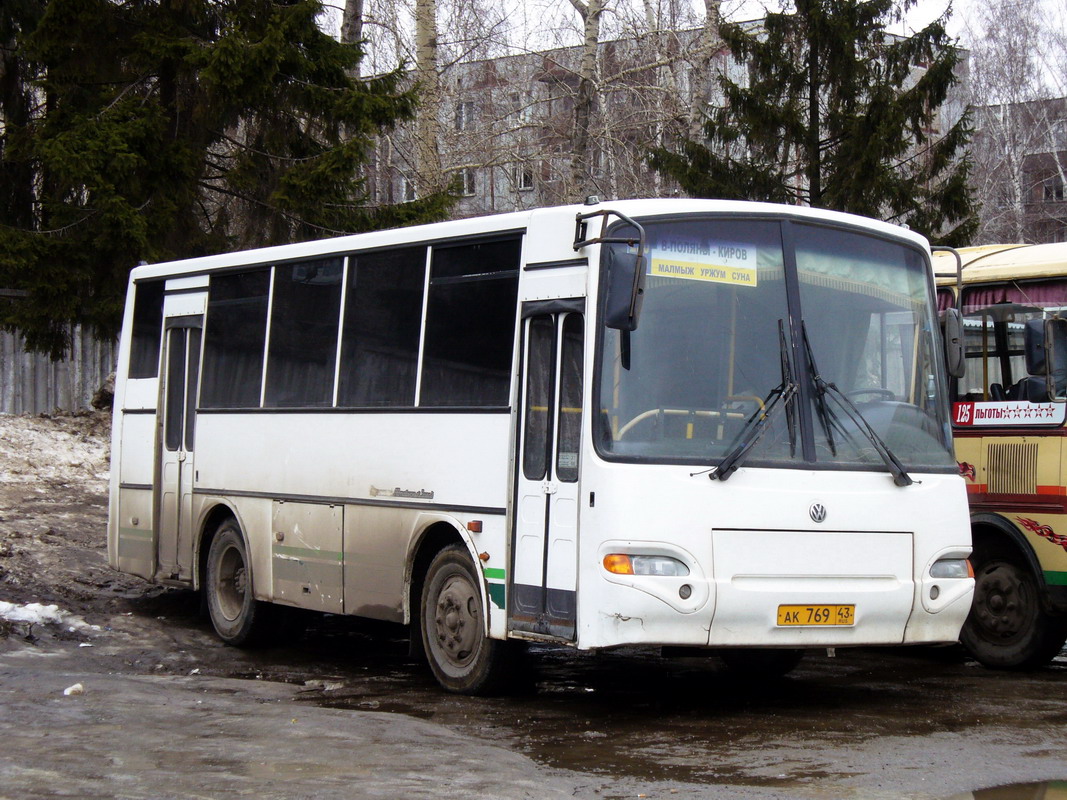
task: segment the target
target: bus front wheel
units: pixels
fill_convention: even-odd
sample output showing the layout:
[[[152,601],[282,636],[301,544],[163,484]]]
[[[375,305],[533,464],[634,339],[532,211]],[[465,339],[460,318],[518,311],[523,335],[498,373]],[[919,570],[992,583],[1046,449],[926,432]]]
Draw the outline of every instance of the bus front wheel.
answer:
[[[1058,653],[1067,638],[1067,617],[1050,615],[1043,607],[1038,580],[1031,570],[1011,554],[994,549],[984,552],[977,549],[972,558],[975,571],[975,592],[971,611],[961,632],[961,641],[969,653],[984,666],[997,669],[1029,669],[1044,665]]]
[[[210,619],[219,637],[226,643],[237,646],[250,646],[262,640],[268,625],[269,608],[265,602],[254,600],[248,556],[242,535],[236,521],[228,520],[220,526],[210,545],[207,563],[205,592]]]
[[[421,598],[421,622],[423,646],[431,669],[439,683],[450,692],[473,695],[494,693],[502,689],[509,666],[509,649],[506,642],[489,639],[485,633],[485,614],[474,566],[465,548],[452,544],[440,551],[431,562],[426,575]]]

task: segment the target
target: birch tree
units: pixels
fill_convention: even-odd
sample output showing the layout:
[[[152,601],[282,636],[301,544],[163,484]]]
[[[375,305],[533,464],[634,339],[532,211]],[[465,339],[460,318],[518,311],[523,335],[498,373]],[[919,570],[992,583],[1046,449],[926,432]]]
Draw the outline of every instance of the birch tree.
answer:
[[[1043,152],[1053,153],[1057,149],[1052,137],[1055,120],[1055,105],[1048,102],[1049,93],[1040,54],[1050,50],[1045,35],[1048,21],[1042,0],[978,0],[967,21],[967,34],[971,41],[971,103],[978,109],[977,132],[972,150],[974,162],[973,184],[981,204],[978,241],[1021,242],[1027,238],[1028,207],[1041,195],[1040,178],[1031,171],[1034,157]],[[1059,173],[1059,158],[1052,158],[1053,165]]]
[[[569,0],[582,21],[583,37],[576,95],[574,102],[574,127],[571,151],[571,200],[579,201],[589,194],[594,194],[594,186],[590,173],[590,132],[597,95],[597,67],[601,20],[607,0]]]
[[[442,99],[440,68],[438,54],[437,0],[415,0],[415,74],[417,81],[420,101],[416,118],[415,167],[417,192],[422,196],[444,189],[444,174],[441,161],[440,142],[441,127],[438,115],[441,110]]]

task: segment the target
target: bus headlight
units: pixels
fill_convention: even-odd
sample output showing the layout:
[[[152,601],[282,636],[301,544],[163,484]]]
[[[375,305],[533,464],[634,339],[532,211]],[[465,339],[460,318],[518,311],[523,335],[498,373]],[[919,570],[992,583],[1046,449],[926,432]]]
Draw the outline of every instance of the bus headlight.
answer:
[[[685,563],[667,556],[617,554],[609,554],[604,557],[603,562],[604,568],[610,573],[625,575],[687,577],[691,572]]]
[[[930,576],[933,578],[942,578],[946,579],[974,577],[973,570],[968,559],[942,559],[935,562],[930,568]]]

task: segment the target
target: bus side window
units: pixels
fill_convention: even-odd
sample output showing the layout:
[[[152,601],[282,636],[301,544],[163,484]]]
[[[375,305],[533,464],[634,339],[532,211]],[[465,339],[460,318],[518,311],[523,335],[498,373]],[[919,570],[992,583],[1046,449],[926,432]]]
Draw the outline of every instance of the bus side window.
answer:
[[[162,331],[163,303],[165,281],[161,280],[137,281],[134,301],[133,324],[128,378],[153,378],[158,376]]]
[[[521,239],[512,239],[434,247],[426,315],[425,343],[419,406],[497,407],[508,406],[513,357]]]
[[[272,297],[264,406],[279,408],[323,407],[332,405],[341,294],[343,258],[334,257],[279,265],[274,272],[274,287]]]
[[[206,321],[203,373],[200,404],[204,408],[254,408],[260,406],[270,275],[270,269],[257,269],[245,272],[216,274],[211,276]]]
[[[425,281],[427,247],[419,246],[364,253],[350,253],[342,335],[338,401],[339,407],[414,407]]]

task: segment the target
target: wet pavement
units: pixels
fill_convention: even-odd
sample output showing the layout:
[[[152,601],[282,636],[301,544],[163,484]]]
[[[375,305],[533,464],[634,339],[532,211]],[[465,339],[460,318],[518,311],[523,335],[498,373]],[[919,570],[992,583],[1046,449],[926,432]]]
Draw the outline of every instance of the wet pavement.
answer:
[[[1067,800],[1067,657],[1031,674],[986,671],[954,650],[838,650],[834,659],[814,652],[786,679],[749,683],[733,677],[713,658],[660,659],[656,654],[628,651],[592,655],[551,648],[531,650],[524,690],[506,698],[465,698],[443,694],[422,664],[411,661],[403,629],[342,618],[317,618],[304,641],[251,654],[221,645],[200,615],[195,594],[155,587],[106,567],[106,417],[8,420],[4,441],[21,442],[0,465],[8,480],[0,481],[0,601],[54,604],[98,629],[0,623],[0,798],[219,798],[485,798],[689,798],[853,800]],[[98,458],[49,445],[51,440],[95,445]],[[64,695],[77,682],[84,693]]]
[[[838,650],[834,658],[813,651],[789,677],[766,681],[741,681],[713,658],[665,659],[643,650],[588,654],[558,648],[531,648],[519,692],[507,697],[471,698],[443,694],[422,665],[409,659],[404,629],[343,618],[320,618],[298,644],[249,653],[221,646],[198,615],[195,597],[179,591],[136,603],[127,620],[138,635],[117,628],[97,633],[0,641],[0,797],[215,797],[222,794],[274,797],[884,798],[1014,800],[1067,798],[1061,784],[990,791],[988,787],[1067,779],[1067,657],[1033,674],[990,672],[951,649]],[[64,698],[61,690],[79,680],[86,694]]]

